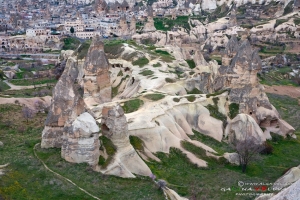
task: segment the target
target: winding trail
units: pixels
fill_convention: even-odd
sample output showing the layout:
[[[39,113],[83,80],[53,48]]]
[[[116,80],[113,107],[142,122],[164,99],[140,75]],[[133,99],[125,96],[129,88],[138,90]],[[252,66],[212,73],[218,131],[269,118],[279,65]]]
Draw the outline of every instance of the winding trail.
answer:
[[[37,156],[36,149],[37,145],[41,144],[39,143],[35,144],[35,145],[33,149],[35,157],[43,164],[46,169],[47,170],[58,176],[58,177],[67,181],[76,187],[80,190],[82,191],[91,197],[95,199],[100,200],[99,198],[91,194],[84,189],[80,187],[73,182],[69,179],[57,173],[52,170]]]

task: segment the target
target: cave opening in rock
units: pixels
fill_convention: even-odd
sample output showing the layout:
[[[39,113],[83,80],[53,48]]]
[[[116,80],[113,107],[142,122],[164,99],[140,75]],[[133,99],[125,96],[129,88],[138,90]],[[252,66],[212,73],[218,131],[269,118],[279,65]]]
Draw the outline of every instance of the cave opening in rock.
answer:
[[[108,133],[110,129],[105,125],[107,124],[102,124],[101,127],[102,133],[106,134],[107,133]]]

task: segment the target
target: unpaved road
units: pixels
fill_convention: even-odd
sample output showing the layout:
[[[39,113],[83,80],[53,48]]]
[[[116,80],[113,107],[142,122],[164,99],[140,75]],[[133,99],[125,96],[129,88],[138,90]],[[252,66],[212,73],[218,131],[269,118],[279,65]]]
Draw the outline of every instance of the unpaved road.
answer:
[[[281,95],[285,95],[289,96],[293,98],[300,98],[300,87],[286,86],[279,86],[275,85],[271,86],[264,85],[265,89],[265,92],[268,93],[272,93]]]
[[[48,85],[46,84],[41,84],[33,86],[34,85],[25,86],[21,86],[15,85],[11,83],[10,83],[6,80],[3,81],[6,83],[9,87],[10,85],[10,89],[8,90],[17,90],[28,89],[32,89],[38,87],[43,87]]]

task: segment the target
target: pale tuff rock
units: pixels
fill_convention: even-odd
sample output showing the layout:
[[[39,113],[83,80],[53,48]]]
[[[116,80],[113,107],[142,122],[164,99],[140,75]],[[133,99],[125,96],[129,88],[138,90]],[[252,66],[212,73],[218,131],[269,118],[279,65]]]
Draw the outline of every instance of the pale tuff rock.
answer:
[[[238,153],[224,153],[223,157],[227,160],[228,160],[229,163],[237,165],[240,165],[240,162]]]
[[[8,163],[4,165],[0,165],[0,176],[5,174],[5,170],[6,172],[5,168],[10,164]]]
[[[163,190],[166,195],[167,195],[168,199],[173,200],[187,200],[189,199],[180,196],[173,190],[167,187],[164,187]]]
[[[289,170],[281,177],[277,180],[275,182],[273,185],[273,188],[284,188],[289,186],[299,180],[300,180],[300,165],[296,167],[294,167]]]
[[[154,21],[152,16],[148,16],[147,21],[144,26],[143,31],[144,33],[148,32],[152,32],[156,31],[156,29],[154,25]]]
[[[123,110],[121,106],[117,105],[118,106],[104,106],[102,112],[101,129],[103,135],[111,140],[116,147],[117,151],[113,158],[112,164],[111,162],[106,169],[99,169],[102,173],[114,175],[124,177],[135,177],[134,174],[142,175],[144,176],[148,176],[151,174],[151,170],[149,168],[139,156],[134,149],[130,143],[129,138],[128,127],[125,115]]]
[[[298,200],[300,197],[300,179],[297,180],[299,181],[297,181],[287,188],[284,189],[270,199],[271,200]]]
[[[42,148],[61,147],[62,141],[63,128],[65,124],[69,120],[73,120],[85,110],[85,105],[76,88],[73,83],[73,81],[70,76],[69,76],[64,73],[59,80],[53,90],[53,96],[52,101],[47,118],[45,123],[45,127],[42,134],[42,140],[41,144]]]
[[[263,143],[267,139],[270,139],[270,136],[267,138],[266,137],[259,126],[254,119],[250,116],[246,114],[238,114],[234,119],[230,121],[226,128],[225,133],[225,138],[228,136],[229,141],[233,141],[235,139],[240,140],[244,140],[248,138],[246,137],[254,137],[259,143]]]
[[[73,55],[74,51],[72,50],[62,50],[60,55],[60,59],[62,60],[66,60],[71,56]]]
[[[95,167],[98,163],[99,158],[100,154],[99,149],[100,145],[99,138],[99,128],[94,118],[88,113],[84,112],[79,116],[71,123],[65,126],[63,136],[63,142],[61,150],[61,155],[66,161],[76,163],[87,163],[92,166]]]
[[[84,79],[83,77],[84,85],[84,100],[87,105],[92,105],[111,101],[111,90],[109,70],[109,64],[104,52],[104,44],[100,40],[99,36],[96,36],[93,40],[86,57],[84,68]]]

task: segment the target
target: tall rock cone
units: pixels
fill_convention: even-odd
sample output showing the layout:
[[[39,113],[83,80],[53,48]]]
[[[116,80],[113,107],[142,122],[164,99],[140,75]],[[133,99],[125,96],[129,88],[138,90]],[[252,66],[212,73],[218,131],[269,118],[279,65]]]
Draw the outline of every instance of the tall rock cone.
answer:
[[[75,119],[79,115],[85,111],[85,106],[84,102],[77,89],[74,85],[71,77],[65,73],[60,77],[60,78],[53,90],[53,96],[48,115],[45,123],[45,127],[42,133],[42,140],[41,144],[42,148],[50,148],[55,147],[60,148],[62,144],[63,129],[66,122],[71,119]]]
[[[104,52],[104,44],[100,41],[100,37],[96,36],[93,40],[88,51],[85,62],[84,69],[84,79],[83,77],[84,85],[84,100],[87,106],[92,105],[99,104],[111,101],[111,89],[109,69],[109,63]]]

